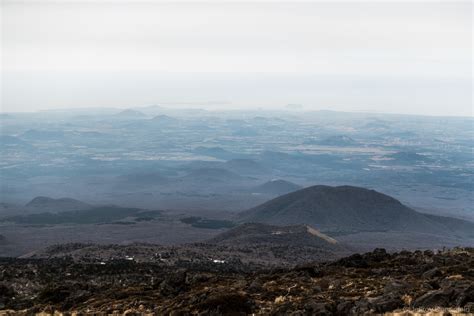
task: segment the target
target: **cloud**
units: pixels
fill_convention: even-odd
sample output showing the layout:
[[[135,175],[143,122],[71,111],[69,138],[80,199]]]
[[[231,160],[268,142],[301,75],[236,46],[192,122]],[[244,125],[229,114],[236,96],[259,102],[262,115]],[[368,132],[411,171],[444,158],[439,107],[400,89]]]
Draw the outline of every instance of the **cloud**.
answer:
[[[3,1],[2,6],[2,68],[4,81],[11,81],[3,86],[9,98],[7,104],[16,103],[24,96],[15,94],[15,72],[34,80],[41,73],[61,73],[63,77],[79,73],[87,75],[102,73],[105,78],[112,74],[139,72],[157,76],[173,73],[249,73],[292,74],[323,76],[358,76],[374,78],[405,77],[411,81],[431,79],[444,80],[470,80],[472,65],[471,3],[397,2],[322,2],[270,3],[265,1],[240,3],[230,2],[187,2],[71,1],[61,2],[29,1]],[[43,107],[59,103],[50,99],[45,98]],[[419,96],[427,102],[433,98]]]

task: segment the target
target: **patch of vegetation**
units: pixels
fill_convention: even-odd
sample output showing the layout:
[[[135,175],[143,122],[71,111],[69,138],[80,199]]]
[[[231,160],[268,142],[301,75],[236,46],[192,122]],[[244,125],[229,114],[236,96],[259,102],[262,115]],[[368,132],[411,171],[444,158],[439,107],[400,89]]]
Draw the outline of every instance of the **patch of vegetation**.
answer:
[[[154,218],[159,216],[163,213],[159,210],[147,210],[145,211],[140,211],[137,215],[140,217],[152,217]]]
[[[192,216],[190,217],[181,218],[180,220],[181,222],[187,224],[193,224],[198,222],[203,219],[201,217]]]
[[[57,213],[43,213],[8,217],[0,220],[4,222],[13,222],[17,224],[32,224],[36,225],[57,224],[90,224],[107,223],[117,221],[127,217],[136,216],[142,213],[141,209],[131,208],[124,208],[112,206],[106,206],[102,207],[98,207],[86,210],[73,211]]]
[[[105,223],[100,223],[96,225],[104,225],[108,224],[119,225],[135,225],[136,223],[137,222],[127,221],[113,221],[115,222]]]
[[[199,217],[188,217],[180,219],[181,222],[185,223],[197,228],[215,229],[226,228],[231,228],[236,226],[237,225],[233,222],[228,220],[223,220],[207,219]]]
[[[146,221],[151,221],[155,219],[155,217],[145,216],[141,216],[136,218],[135,217],[135,221],[139,222]]]

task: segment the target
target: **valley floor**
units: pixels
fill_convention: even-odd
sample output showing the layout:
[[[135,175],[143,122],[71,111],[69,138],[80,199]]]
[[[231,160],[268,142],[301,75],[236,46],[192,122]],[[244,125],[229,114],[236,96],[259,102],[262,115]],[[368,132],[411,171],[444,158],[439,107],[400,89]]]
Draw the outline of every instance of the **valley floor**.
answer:
[[[50,224],[46,225],[18,224],[0,221],[0,232],[7,242],[0,242],[0,257],[13,257],[24,256],[59,243],[81,243],[114,244],[127,245],[135,243],[151,243],[165,245],[179,245],[198,242],[204,242],[228,230],[228,228],[209,228],[197,227],[183,222],[182,218],[196,217],[209,218],[221,220],[234,220],[235,213],[225,212],[199,211],[163,211],[159,218],[146,221],[134,221],[125,219],[124,221],[95,224]],[[355,251],[360,252],[370,251],[375,248],[384,248],[390,251],[425,249],[442,249],[443,247],[470,246],[474,244],[474,238],[457,238],[453,236],[444,236],[425,233],[385,231],[386,232],[360,232],[341,235],[330,235],[340,242],[349,246]]]

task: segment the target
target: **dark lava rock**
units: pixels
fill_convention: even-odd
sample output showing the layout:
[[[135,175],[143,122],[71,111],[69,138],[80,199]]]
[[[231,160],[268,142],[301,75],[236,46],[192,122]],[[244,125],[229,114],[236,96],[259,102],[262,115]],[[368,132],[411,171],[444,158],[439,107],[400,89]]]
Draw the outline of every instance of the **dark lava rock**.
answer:
[[[354,304],[352,301],[342,301],[344,302],[339,303],[336,308],[336,315],[340,315],[343,316],[350,314],[351,309],[353,308]]]
[[[472,284],[467,287],[456,287],[454,291],[453,299],[454,299],[456,306],[464,306],[470,303],[474,303],[474,285]]]
[[[375,298],[369,303],[374,311],[378,313],[383,313],[395,310],[402,307],[404,303],[399,297],[389,296],[380,296]]]
[[[414,301],[413,306],[417,308],[423,307],[426,308],[444,307],[448,307],[452,296],[454,292],[452,289],[440,289],[431,291],[430,291],[419,297]]]
[[[208,274],[198,273],[195,274],[187,274],[186,279],[186,283],[191,285],[198,284],[208,281],[210,278],[210,277]]]
[[[213,294],[206,298],[203,302],[196,306],[200,313],[204,313],[207,315],[247,315],[251,313],[252,309],[253,302],[245,295],[237,293],[221,293],[217,294]]]
[[[371,252],[364,254],[355,254],[345,258],[343,258],[335,262],[334,265],[339,266],[358,268],[366,268],[370,267],[377,268],[380,266],[376,263],[379,263],[390,258],[390,254],[387,253],[385,249],[378,248]]]
[[[335,265],[346,267],[361,268],[367,268],[369,265],[368,261],[360,254],[355,254],[345,258],[341,259],[336,262]]]
[[[315,277],[321,277],[323,276],[323,272],[319,267],[312,265],[303,265],[305,266],[300,266],[295,268],[295,271],[300,272],[314,278]]]
[[[176,295],[185,290],[186,286],[186,272],[182,271],[181,271],[176,272],[169,275],[160,283],[159,288],[161,294],[165,296]]]
[[[257,279],[254,279],[250,284],[247,289],[250,293],[254,293],[262,291],[262,284],[261,280]]]
[[[356,302],[354,307],[351,310],[350,314],[357,315],[359,315],[364,314],[369,312],[371,308],[370,309],[370,304],[367,299],[363,299],[361,300]]]
[[[375,248],[373,252],[366,254],[373,262],[380,262],[383,260],[387,259],[387,257],[391,257],[390,256],[386,251],[385,249],[381,248]]]
[[[15,295],[15,294],[14,290],[10,287],[6,285],[2,284],[0,284],[0,309],[6,308],[5,307],[6,305],[12,301]]]
[[[384,290],[383,290],[385,294],[403,294],[407,292],[412,286],[410,286],[410,284],[405,281],[401,280],[395,280],[385,285]]]
[[[442,276],[442,274],[441,270],[436,267],[435,267],[431,269],[422,274],[422,277],[425,278],[432,278]]]
[[[305,303],[304,309],[305,307],[305,312],[310,314],[311,315],[333,315],[332,308],[331,304],[326,303],[322,302],[310,302],[306,304]]]
[[[253,314],[276,315],[344,315],[379,314],[407,308],[456,307],[471,308],[474,298],[474,248],[459,248],[431,254],[424,252],[404,252],[397,254],[388,254],[383,250],[355,255],[330,263],[310,264],[293,268],[287,266],[283,267],[235,269],[231,260],[221,264],[194,265],[182,266],[183,258],[179,264],[119,261],[108,261],[105,265],[92,255],[87,262],[77,262],[70,259],[30,259],[0,258],[0,308],[15,310],[22,315],[31,315],[42,312],[61,312],[65,315],[74,311],[80,315],[91,314],[127,314],[180,315],[242,315]],[[244,263],[238,262],[236,267],[242,267]]]
[[[71,289],[68,288],[64,286],[50,286],[52,287],[47,287],[42,291],[39,293],[38,298],[41,302],[55,304],[63,302],[71,295]]]

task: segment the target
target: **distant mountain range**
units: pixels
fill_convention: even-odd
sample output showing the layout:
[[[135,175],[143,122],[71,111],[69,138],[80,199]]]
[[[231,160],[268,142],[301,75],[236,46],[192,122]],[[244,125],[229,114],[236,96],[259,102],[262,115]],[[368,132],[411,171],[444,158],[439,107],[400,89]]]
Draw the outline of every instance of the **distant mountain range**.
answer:
[[[426,233],[441,235],[474,237],[474,223],[457,219],[424,214],[415,211],[391,197],[373,190],[350,186],[342,186],[334,187],[318,185],[293,192],[276,198],[244,212],[240,213],[239,218],[240,222],[256,222],[274,225],[309,225],[325,232],[341,233],[366,232],[400,231]]]

